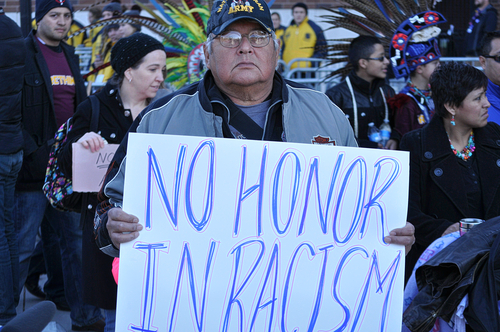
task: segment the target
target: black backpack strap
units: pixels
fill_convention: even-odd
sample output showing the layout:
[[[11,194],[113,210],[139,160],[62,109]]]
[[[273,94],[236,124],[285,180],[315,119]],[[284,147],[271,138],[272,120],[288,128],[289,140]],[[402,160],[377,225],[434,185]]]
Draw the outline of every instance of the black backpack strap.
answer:
[[[99,116],[100,110],[100,104],[98,98],[94,95],[90,95],[89,98],[91,102],[91,107],[92,111],[91,118],[90,127],[90,131],[95,132],[97,133],[98,129]]]

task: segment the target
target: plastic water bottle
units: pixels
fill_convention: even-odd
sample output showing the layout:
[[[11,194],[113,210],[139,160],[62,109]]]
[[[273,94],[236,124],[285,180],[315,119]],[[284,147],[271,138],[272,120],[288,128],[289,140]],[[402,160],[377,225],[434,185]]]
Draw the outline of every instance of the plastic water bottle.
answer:
[[[381,137],[379,129],[376,127],[375,126],[373,122],[372,122],[368,124],[368,136],[369,140],[374,142],[378,143],[381,141]]]
[[[381,126],[380,127],[380,134],[381,138],[380,143],[385,147],[387,143],[390,138],[391,134],[391,130],[388,119],[385,119]]]

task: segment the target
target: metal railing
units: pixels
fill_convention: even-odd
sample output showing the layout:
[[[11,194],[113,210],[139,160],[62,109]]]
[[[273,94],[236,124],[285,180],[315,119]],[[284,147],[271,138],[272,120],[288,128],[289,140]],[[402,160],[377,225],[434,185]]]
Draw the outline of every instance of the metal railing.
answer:
[[[342,67],[342,64],[328,65],[328,61],[320,58],[297,58],[286,64],[284,61],[280,60],[277,68],[281,70],[283,77],[308,86],[317,90],[323,92],[340,82],[340,77],[332,78],[328,78],[333,71]],[[478,58],[474,57],[443,57],[439,59],[442,62],[452,61],[469,63],[482,71]],[[396,92],[401,90],[406,83],[405,79],[402,78],[398,79],[390,79],[389,84],[393,87]],[[296,68],[290,69],[295,63],[300,61],[306,61],[311,62],[312,67],[304,68]]]
[[[321,58],[296,58],[287,64],[283,60],[279,60],[277,70],[282,74],[284,78],[303,84],[319,91],[324,92],[341,81],[340,77],[332,78],[328,77],[333,71],[342,67],[343,64],[327,65],[329,61]],[[93,48],[80,46],[75,49],[75,53],[80,56],[80,70],[83,75],[89,72],[89,66]],[[444,62],[449,61],[466,62],[482,70],[478,58],[472,57],[442,57],[439,61]],[[406,83],[404,79],[390,79],[389,84],[393,87],[395,91],[400,91]],[[296,62],[302,62],[306,61],[311,63],[311,67],[292,68]],[[94,89],[98,88],[105,85],[105,83],[100,84],[96,82]]]

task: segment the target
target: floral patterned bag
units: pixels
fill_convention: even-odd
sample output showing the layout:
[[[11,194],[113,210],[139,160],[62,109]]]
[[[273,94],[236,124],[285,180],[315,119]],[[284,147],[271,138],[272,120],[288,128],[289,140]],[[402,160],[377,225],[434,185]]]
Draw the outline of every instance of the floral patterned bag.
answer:
[[[73,192],[71,178],[66,177],[59,167],[57,162],[67,138],[68,133],[72,127],[72,118],[70,118],[59,128],[55,135],[54,140],[49,155],[49,159],[46,171],[45,181],[42,189],[45,195],[53,207],[62,211],[67,211],[80,212],[83,200],[86,193]],[[96,96],[92,95],[88,97],[91,101],[92,111],[90,129],[89,131],[97,132],[98,128],[99,112],[99,102]]]

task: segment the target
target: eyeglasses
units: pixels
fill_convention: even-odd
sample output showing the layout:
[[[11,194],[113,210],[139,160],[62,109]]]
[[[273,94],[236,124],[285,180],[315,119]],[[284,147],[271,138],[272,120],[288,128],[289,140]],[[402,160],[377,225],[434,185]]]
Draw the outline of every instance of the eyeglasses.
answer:
[[[233,48],[237,47],[241,44],[243,37],[247,37],[247,38],[252,46],[258,48],[267,46],[269,44],[271,35],[263,31],[257,30],[251,32],[248,34],[243,34],[243,35],[236,31],[231,31],[223,35],[216,36],[215,38],[218,38],[222,46],[229,48]]]
[[[485,58],[490,58],[494,60],[495,62],[500,63],[500,55],[481,55]]]
[[[380,56],[382,57],[372,58],[363,58],[366,60],[376,60],[382,62],[386,59],[386,56]]]

